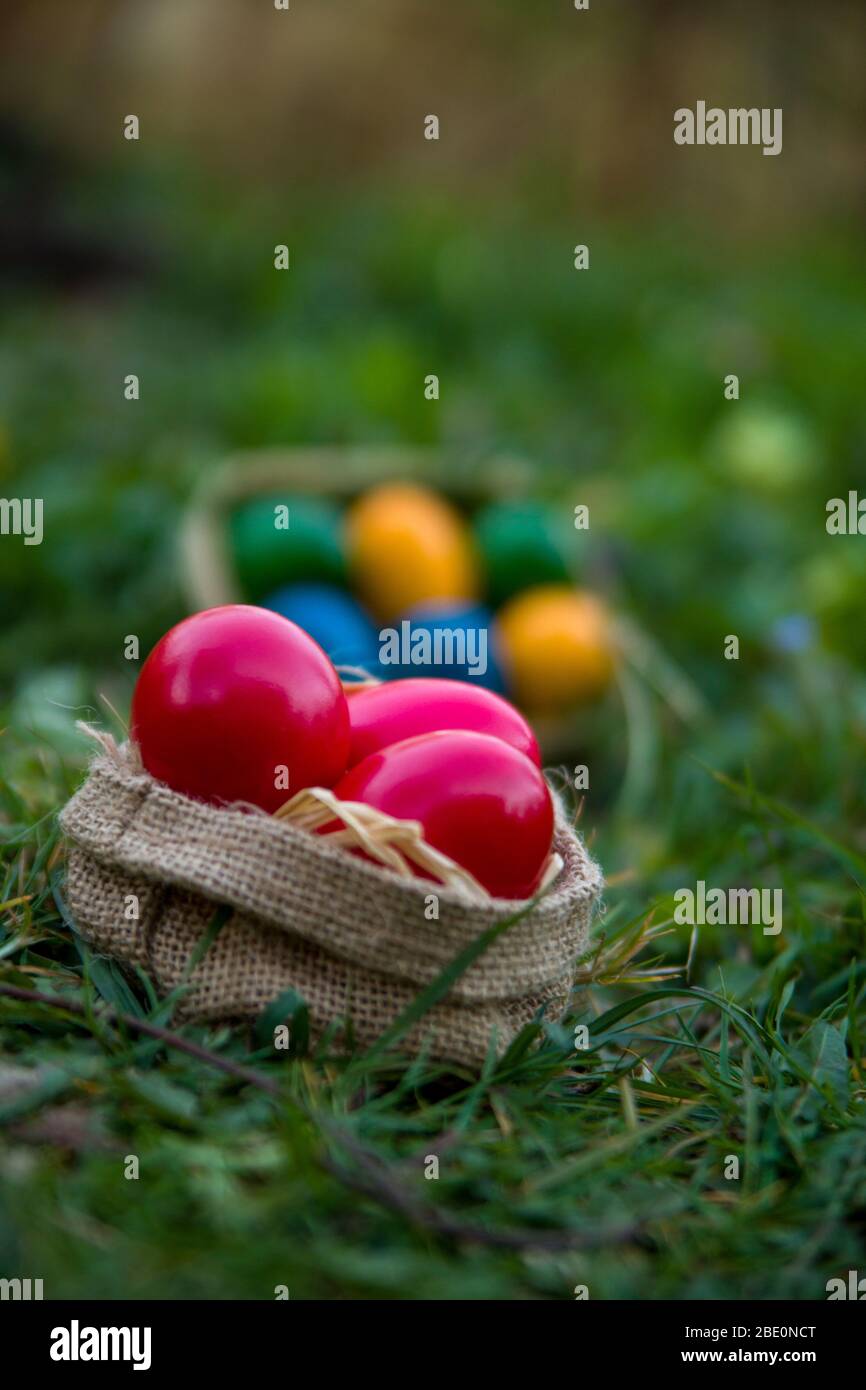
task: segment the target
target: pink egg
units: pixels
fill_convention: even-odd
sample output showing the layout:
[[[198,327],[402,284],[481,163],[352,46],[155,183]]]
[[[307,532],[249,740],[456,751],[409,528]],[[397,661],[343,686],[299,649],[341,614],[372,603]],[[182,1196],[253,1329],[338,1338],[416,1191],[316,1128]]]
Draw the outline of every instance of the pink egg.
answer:
[[[340,800],[362,802],[398,819],[420,822],[426,842],[468,870],[495,898],[525,899],[537,892],[552,846],[554,819],[552,799],[540,769],[529,758],[499,738],[467,730],[444,730],[416,736],[373,753],[349,770],[333,789]],[[333,821],[323,828],[323,834],[334,828]]]
[[[485,734],[498,738],[523,754],[540,768],[541,758],[536,738],[527,720],[504,698],[485,688],[454,680],[431,678],[412,678],[385,683],[350,694],[348,701],[351,731],[349,766],[353,766],[367,756],[391,745],[419,735],[446,730],[462,730]]]

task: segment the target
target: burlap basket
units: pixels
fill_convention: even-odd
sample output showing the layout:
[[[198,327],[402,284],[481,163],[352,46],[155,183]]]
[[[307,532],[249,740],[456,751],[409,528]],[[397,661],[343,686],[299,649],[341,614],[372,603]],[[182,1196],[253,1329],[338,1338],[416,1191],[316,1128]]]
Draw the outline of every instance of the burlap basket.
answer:
[[[148,971],[160,991],[167,994],[184,980],[193,954],[221,904],[232,912],[191,974],[178,1012],[194,1021],[249,1020],[285,990],[294,989],[307,1002],[314,1039],[336,1019],[349,1024],[356,1042],[366,1046],[379,1037],[421,991],[486,928],[513,916],[525,904],[469,901],[459,890],[402,878],[274,817],[201,804],[179,794],[139,770],[128,749],[96,757],[85,782],[63,810],[60,824],[69,841],[67,901],[83,935],[99,952]],[[603,885],[600,870],[559,812],[554,846],[565,863],[554,885],[539,902],[504,931],[400,1041],[402,1050],[415,1050],[426,1044],[433,1058],[477,1069],[487,1056],[492,1034],[499,1055],[544,1004],[546,1019],[557,1019],[569,1002],[576,958],[585,950],[592,909]],[[439,899],[439,920],[428,920],[424,907],[431,892]],[[128,914],[130,894],[139,900],[137,920]]]

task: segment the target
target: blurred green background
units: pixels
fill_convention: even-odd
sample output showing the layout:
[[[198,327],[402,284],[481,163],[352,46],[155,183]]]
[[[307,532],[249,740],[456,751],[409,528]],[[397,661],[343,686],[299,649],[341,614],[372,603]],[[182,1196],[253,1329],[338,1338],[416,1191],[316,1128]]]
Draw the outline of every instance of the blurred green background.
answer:
[[[7,6],[0,24],[3,341],[0,350],[0,478],[4,494],[45,498],[45,542],[36,548],[10,536],[0,543],[0,691],[15,728],[81,753],[70,725],[102,693],[123,711],[135,674],[122,656],[124,635],[138,633],[144,651],[185,610],[176,542],[180,517],[197,484],[234,451],[295,444],[434,444],[467,469],[500,453],[524,459],[567,517],[579,501],[591,507],[585,575],[693,681],[714,716],[697,734],[642,694],[587,716],[579,743],[593,752],[602,806],[623,779],[635,820],[670,789],[668,748],[733,768],[766,755],[769,723],[791,716],[808,730],[841,679],[862,710],[864,539],[826,534],[826,503],[862,480],[866,425],[862,385],[866,318],[860,154],[866,114],[855,58],[864,27],[861,7],[697,7],[665,0],[630,9],[479,3],[431,9],[413,0],[294,4],[288,14],[248,1],[34,3]],[[783,107],[784,151],[674,146],[673,110],[702,96],[712,103]],[[292,270],[274,271],[273,247],[286,242]],[[141,400],[123,399],[126,373],[140,376]],[[441,400],[423,398],[426,373],[440,375]],[[440,141],[422,139],[426,114],[439,115]],[[575,244],[590,246],[590,270],[573,269]],[[122,138],[126,114],[140,117],[140,141]],[[740,376],[740,401],[723,398],[728,372]],[[740,661],[723,659],[726,635],[740,637]]]
[[[858,1265],[864,1232],[862,1043],[866,739],[866,537],[826,534],[826,501],[866,484],[863,0],[820,6],[645,0],[640,5],[507,0],[296,0],[281,14],[266,0],[6,0],[0,21],[0,495],[45,498],[44,544],[0,536],[0,764],[7,895],[33,892],[33,920],[68,973],[72,951],[43,870],[55,851],[45,829],[88,757],[75,717],[107,718],[100,694],[124,714],[135,676],[122,642],[136,632],[143,651],[185,611],[176,537],[189,498],[227,455],[264,446],[430,444],[467,470],[501,453],[528,461],[540,492],[565,510],[590,505],[586,574],[655,655],[578,724],[574,754],[592,767],[582,824],[610,879],[605,933],[669,910],[673,890],[693,881],[785,887],[784,934],[705,927],[691,946],[690,981],[785,1029],[804,1060],[794,1080],[780,1060],[754,1085],[748,1047],[731,1084],[727,1028],[703,1017],[655,1057],[660,1085],[572,1057],[561,1029],[488,1108],[484,1089],[417,1113],[396,1093],[393,1110],[357,1109],[356,1080],[334,1104],[390,1153],[427,1128],[465,1129],[466,1162],[443,1199],[497,1222],[578,1223],[608,1209],[647,1221],[654,1242],[592,1253],[593,1297],[823,1297],[823,1277]],[[191,1227],[189,1250],[159,1245],[150,1209],[116,1201],[101,1169],[81,1163],[73,1202],[125,1230],[129,1245],[98,1247],[36,1219],[73,1189],[53,1150],[17,1178],[23,1270],[46,1268],[58,1288],[114,1295],[118,1266],[147,1295],[262,1294],[273,1256],[256,1254],[262,1230],[273,1234],[275,1271],[286,1258],[285,1229],[296,1232],[292,1292],[448,1297],[572,1296],[573,1271],[492,1251],[453,1258],[391,1220],[358,1219],[358,1198],[309,1175],[311,1139],[273,1156],[269,1117],[249,1120],[273,1167],[240,1216],[194,1161],[178,1187],[184,1144],[130,1100],[120,1067],[103,1082],[114,1124],[140,1123],[159,1149],[171,1232]],[[784,109],[784,149],[675,147],[673,110],[696,103]],[[693,1147],[610,1154],[608,1139],[635,1124],[631,1084],[643,1121],[661,1097],[702,1098]],[[540,1209],[524,1181],[579,1145],[590,1160]],[[828,1028],[840,1053],[846,1122],[815,1093]],[[748,1200],[732,1199],[717,1178],[733,1136],[745,1135]],[[23,1058],[55,1043],[10,1006],[10,1039]],[[211,1117],[220,1155],[246,1122],[231,1099]],[[16,951],[26,967],[51,976],[53,961],[28,950],[29,915]],[[677,928],[658,949],[679,966],[690,952],[688,929]],[[659,1194],[677,1196],[676,1220],[659,1219]],[[290,272],[273,270],[275,244],[291,247]],[[123,378],[140,375],[141,400],[124,401]],[[440,141],[422,139],[426,114],[440,116]],[[574,271],[575,244],[590,246],[590,270]],[[441,400],[424,400],[427,373],[440,375]],[[740,401],[723,399],[726,374],[740,376]],[[122,139],[128,113],[142,122],[139,142]],[[173,1073],[195,1107],[200,1080]],[[724,660],[726,635],[740,636],[740,661]]]
[[[105,690],[123,707],[134,678],[122,656],[123,636],[137,632],[144,649],[184,611],[175,544],[179,516],[197,481],[233,450],[307,443],[431,443],[471,466],[501,452],[530,461],[543,493],[591,507],[588,579],[658,639],[727,719],[722,740],[738,755],[753,749],[760,711],[774,708],[791,663],[863,665],[864,540],[826,535],[825,504],[862,480],[866,427],[862,385],[866,323],[862,251],[864,94],[854,75],[863,14],[853,3],[820,13],[805,3],[758,15],[748,6],[663,3],[579,13],[564,4],[429,7],[419,3],[295,4],[288,14],[241,0],[140,4],[83,0],[72,9],[49,1],[5,7],[0,26],[3,341],[0,350],[0,481],[5,494],[45,498],[45,543],[35,548],[7,536],[0,545],[0,689],[13,710],[49,732],[64,722],[57,705],[77,706]],[[679,148],[672,141],[672,110],[703,95],[713,103],[782,106],[785,148],[773,159],[754,148]],[[142,125],[138,143],[122,139],[123,117],[134,111]],[[290,245],[292,270],[274,271],[273,247]],[[140,375],[141,401],[123,399],[126,373]],[[423,377],[440,375],[441,401],[424,400]],[[574,271],[574,244],[590,246],[590,271]],[[426,113],[440,116],[440,141],[422,139]],[[740,662],[722,659],[727,633],[741,638]],[[741,400],[723,399],[727,373],[740,376]]]

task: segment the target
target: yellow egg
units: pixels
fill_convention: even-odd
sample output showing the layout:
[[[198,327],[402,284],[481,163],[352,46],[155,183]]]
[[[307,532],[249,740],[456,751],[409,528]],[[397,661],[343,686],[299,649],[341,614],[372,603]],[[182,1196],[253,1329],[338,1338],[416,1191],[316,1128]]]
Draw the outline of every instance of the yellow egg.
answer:
[[[478,593],[477,568],[468,526],[452,506],[429,489],[411,483],[384,484],[363,495],[351,508],[346,518],[346,545],[352,577],[362,599],[380,619],[394,619],[417,605],[433,600],[475,600]]]
[[[590,592],[552,583],[528,589],[508,602],[498,614],[498,630],[506,673],[516,700],[530,711],[550,712],[593,699],[602,693],[610,682],[614,667],[614,652],[609,615],[602,601]]]

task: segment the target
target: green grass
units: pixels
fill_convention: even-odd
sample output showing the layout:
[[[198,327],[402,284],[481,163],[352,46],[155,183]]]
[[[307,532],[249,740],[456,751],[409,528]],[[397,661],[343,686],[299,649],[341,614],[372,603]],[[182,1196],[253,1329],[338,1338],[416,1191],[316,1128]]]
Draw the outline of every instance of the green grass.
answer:
[[[150,174],[131,187],[120,174],[81,193],[84,223],[112,237],[123,207],[160,254],[148,280],[88,298],[6,289],[7,347],[0,351],[0,466],[5,494],[46,497],[46,544],[0,547],[0,578],[10,613],[0,636],[0,1273],[44,1278],[46,1297],[270,1297],[283,1284],[293,1297],[570,1298],[584,1284],[593,1298],[823,1298],[826,1279],[866,1265],[866,1109],[864,1105],[866,706],[862,539],[826,537],[824,501],[855,485],[865,426],[856,350],[865,297],[855,242],[829,231],[824,248],[692,252],[668,230],[630,239],[615,229],[595,228],[591,277],[571,271],[572,228],[488,210],[370,200],[292,213],[293,275],[275,278],[269,256],[287,209],[208,198],[181,178]],[[73,719],[127,706],[135,671],[121,657],[127,632],[149,644],[184,611],[174,558],[176,523],[193,486],[222,453],[259,444],[430,441],[475,456],[501,448],[536,460],[539,493],[592,506],[585,576],[663,650],[576,730],[574,758],[592,769],[581,824],[610,881],[571,1016],[546,1024],[480,1077],[454,1075],[392,1047],[366,1056],[274,1055],[254,1030],[178,1028],[168,1006],[87,950],[61,912],[63,864],[55,813],[82,776],[88,754]],[[784,930],[706,926],[695,934],[672,923],[675,890],[703,878],[709,885],[783,888]],[[719,381],[743,348],[743,401],[725,405]],[[439,409],[423,401],[422,376],[435,367],[445,383]],[[142,372],[142,402],[124,406],[119,382],[132,369]],[[700,693],[700,711],[684,705],[669,660]],[[740,634],[740,661],[723,660],[724,636]],[[574,1051],[576,1024],[589,1024],[591,1048]],[[424,1179],[426,1156],[439,1156],[439,1180]],[[170,205],[170,231],[145,219]],[[123,1176],[128,1155],[139,1158],[138,1180]]]
[[[699,861],[688,875],[670,817],[656,817],[655,870],[623,873],[609,889],[591,953],[581,967],[576,1012],[557,1026],[540,1024],[477,1079],[401,1056],[399,1045],[341,1060],[327,1051],[275,1056],[264,1030],[173,1028],[172,1003],[158,1004],[143,979],[129,985],[109,961],[91,955],[62,916],[62,862],[50,809],[67,795],[75,774],[56,753],[18,748],[19,788],[2,783],[5,879],[0,974],[0,1124],[0,1257],[4,1271],[39,1274],[53,1296],[268,1297],[285,1284],[293,1297],[568,1298],[584,1283],[593,1298],[821,1298],[827,1278],[863,1264],[866,1221],[866,1109],[864,1103],[863,851],[838,823],[747,783],[715,778],[690,758],[676,770],[694,806],[688,835],[701,849],[709,882],[784,884],[785,924],[779,938],[764,937],[759,927],[705,927],[689,949],[688,930],[671,925],[671,889],[703,874]],[[639,836],[641,828],[624,818],[601,826],[595,850]],[[863,726],[849,746],[861,748],[846,789],[861,795]],[[588,1023],[590,1048],[574,1051],[574,1025]],[[428,1155],[439,1157],[439,1180],[423,1176]],[[128,1155],[139,1159],[138,1181],[123,1177]],[[724,1176],[729,1154],[739,1158],[739,1178]]]

